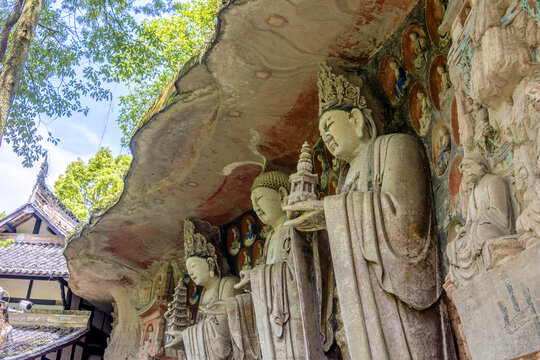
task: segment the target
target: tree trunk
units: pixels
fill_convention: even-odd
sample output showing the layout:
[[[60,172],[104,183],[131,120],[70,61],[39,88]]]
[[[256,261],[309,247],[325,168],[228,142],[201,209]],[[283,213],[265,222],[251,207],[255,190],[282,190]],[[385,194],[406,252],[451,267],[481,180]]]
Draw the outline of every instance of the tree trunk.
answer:
[[[15,0],[15,5],[13,10],[11,14],[7,20],[4,26],[0,35],[0,63],[3,60],[7,46],[10,32],[13,26],[18,20],[21,14],[21,11],[23,0]]]
[[[14,97],[16,87],[22,73],[23,67],[27,56],[31,41],[43,4],[43,0],[27,0],[24,5],[21,15],[17,24],[12,38],[11,45],[6,57],[0,76],[0,147],[1,144],[9,113]]]

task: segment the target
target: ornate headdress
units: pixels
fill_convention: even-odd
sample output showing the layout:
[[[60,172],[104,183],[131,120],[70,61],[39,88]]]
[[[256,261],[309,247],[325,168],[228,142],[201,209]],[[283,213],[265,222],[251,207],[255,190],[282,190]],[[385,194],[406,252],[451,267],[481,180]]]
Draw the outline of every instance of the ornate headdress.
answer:
[[[283,187],[289,192],[290,188],[289,174],[278,170],[263,172],[256,177],[252,185],[251,190],[252,191],[256,188],[260,187],[264,187],[279,191],[280,188]]]
[[[325,60],[319,66],[318,74],[319,102],[319,117],[325,111],[335,107],[342,107],[353,106],[362,109],[367,107],[366,101],[364,97],[360,95],[360,90],[363,84],[361,80],[358,86],[352,84],[342,75],[337,75]]]
[[[217,256],[214,245],[211,242],[212,235],[214,235],[213,227],[209,224],[205,222],[199,221],[209,229],[207,236],[201,231],[196,232],[195,223],[188,219],[184,219],[184,249],[186,257],[195,256],[215,259],[217,265]]]

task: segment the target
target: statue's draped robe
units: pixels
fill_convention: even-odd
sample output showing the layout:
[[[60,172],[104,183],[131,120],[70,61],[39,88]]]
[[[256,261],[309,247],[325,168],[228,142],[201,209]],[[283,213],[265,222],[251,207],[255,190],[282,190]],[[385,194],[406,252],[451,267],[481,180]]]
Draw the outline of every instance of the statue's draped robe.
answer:
[[[282,229],[279,236],[270,240],[265,244],[264,255],[269,263],[258,265],[251,272],[251,296],[252,304],[248,301],[237,296],[235,302],[228,301],[227,308],[232,335],[235,348],[235,359],[256,359],[261,357],[266,360],[281,359],[285,360],[298,359],[302,360],[306,359],[306,352],[301,319],[298,289],[293,269],[293,263],[290,254],[284,248],[290,247],[290,238],[288,229]],[[255,313],[256,329],[260,346],[260,356],[254,352],[254,344],[255,338],[248,331],[253,325],[237,326],[242,321],[248,321],[253,320],[248,315],[252,305]],[[267,249],[269,248],[277,249],[277,253]],[[267,255],[267,253],[278,254],[275,256]],[[244,346],[241,350],[238,345]],[[237,309],[244,306],[243,310]]]
[[[251,294],[247,293],[226,299],[227,305],[227,313],[234,355],[235,360],[255,360],[261,359],[261,355],[254,309]]]
[[[213,299],[209,299],[200,305],[195,325],[187,328],[183,331],[183,338],[187,360],[213,360],[232,359],[232,350],[228,324],[226,314],[212,315],[214,314],[204,314],[200,307],[211,305],[212,301],[223,300],[223,293],[225,288],[232,288],[237,281],[236,277],[223,277],[220,282],[218,290]]]
[[[466,227],[468,232],[463,236],[457,238],[448,244],[446,252],[450,263],[449,271],[452,280],[458,284],[471,280],[476,275],[485,271],[486,266],[481,255],[482,250],[487,240],[499,238],[513,233],[513,219],[508,188],[504,179],[500,176],[489,174],[485,174],[471,192],[468,202]]]
[[[447,321],[440,313],[437,301],[441,292],[437,245],[430,185],[423,148],[415,138],[401,133],[379,137],[369,144],[361,156],[362,169],[355,174],[347,174],[347,167],[341,177],[337,195],[324,197],[324,207],[344,329],[351,358],[362,360],[377,359],[454,359],[455,355]]]

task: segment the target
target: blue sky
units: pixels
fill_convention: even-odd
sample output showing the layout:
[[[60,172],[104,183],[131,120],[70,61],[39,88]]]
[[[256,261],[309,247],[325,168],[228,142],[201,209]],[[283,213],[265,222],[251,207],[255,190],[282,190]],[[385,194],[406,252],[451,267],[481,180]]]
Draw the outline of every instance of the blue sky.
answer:
[[[111,84],[109,88],[113,93],[113,102],[95,102],[91,99],[86,99],[85,103],[90,110],[87,116],[76,114],[69,118],[60,118],[55,120],[48,125],[48,130],[60,140],[57,146],[44,142],[49,152],[49,175],[46,183],[54,190],[54,182],[58,179],[59,175],[65,172],[68,164],[79,158],[86,162],[89,158],[93,157],[98,150],[101,142],[101,146],[110,148],[114,155],[130,153],[128,149],[120,147],[121,132],[115,120],[118,115],[118,98],[127,93],[127,89],[122,85]],[[9,213],[25,203],[28,199],[40,168],[41,163],[35,163],[32,168],[23,168],[22,159],[16,156],[12,151],[10,144],[3,142],[0,148],[0,212],[4,211]],[[43,124],[38,128],[42,136],[46,139],[47,129]]]

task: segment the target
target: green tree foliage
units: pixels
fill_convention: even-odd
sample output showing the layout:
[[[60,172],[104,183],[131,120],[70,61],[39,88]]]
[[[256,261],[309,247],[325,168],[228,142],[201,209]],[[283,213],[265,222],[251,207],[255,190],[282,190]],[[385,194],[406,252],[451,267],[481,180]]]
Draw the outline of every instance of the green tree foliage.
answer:
[[[121,98],[121,105],[119,123],[124,134],[123,145],[127,144],[132,134],[148,107],[182,65],[194,55],[210,34],[220,4],[219,0],[98,0],[46,0],[43,6],[10,113],[4,138],[23,159],[23,165],[28,166],[45,154],[43,139],[37,132],[38,126],[61,117],[68,117],[76,113],[87,114],[89,110],[84,104],[84,97],[109,101],[112,95],[105,85],[110,82],[122,82],[128,86],[130,93]],[[0,0],[0,17],[2,26],[11,13],[15,0]],[[48,141],[56,144],[60,140],[49,132]]]
[[[132,91],[127,95],[120,97],[120,116],[117,120],[123,132],[122,145],[127,145],[133,133],[148,108],[184,64],[200,50],[211,35],[214,28],[215,16],[221,2],[220,0],[192,0],[175,5],[175,11],[169,18],[147,19],[137,28],[136,37],[121,53],[115,54],[110,63],[115,64],[116,68],[104,69],[104,73],[110,73],[116,80],[128,82]]]
[[[86,165],[82,160],[75,161],[68,165],[65,173],[59,177],[54,186],[56,195],[82,222],[86,221],[92,212],[106,210],[116,202],[122,192],[124,184],[123,179],[131,163],[131,156],[123,155],[113,157],[109,148],[101,148],[94,157],[89,160]]]
[[[0,240],[0,248],[6,248],[14,242],[15,241],[11,238],[3,238],[1,239]],[[3,210],[1,213],[0,211],[0,220],[6,217],[7,216]]]

